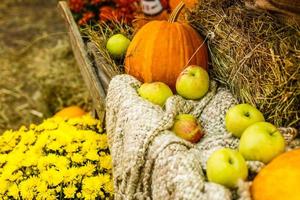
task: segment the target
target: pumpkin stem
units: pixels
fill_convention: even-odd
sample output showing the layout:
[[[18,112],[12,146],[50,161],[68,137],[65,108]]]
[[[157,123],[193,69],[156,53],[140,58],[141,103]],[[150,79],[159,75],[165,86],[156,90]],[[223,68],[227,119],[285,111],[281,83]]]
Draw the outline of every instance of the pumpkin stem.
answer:
[[[169,19],[168,22],[172,22],[170,23],[176,22],[179,15],[182,9],[184,8],[185,4],[182,0],[176,7],[171,14]]]

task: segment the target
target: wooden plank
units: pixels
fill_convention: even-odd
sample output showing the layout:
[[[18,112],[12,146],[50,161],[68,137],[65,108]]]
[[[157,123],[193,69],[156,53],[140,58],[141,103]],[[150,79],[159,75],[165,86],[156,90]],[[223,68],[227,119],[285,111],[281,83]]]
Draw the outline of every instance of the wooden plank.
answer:
[[[92,42],[88,42],[87,46],[87,50],[90,55],[92,56],[92,60],[94,61],[94,64],[97,75],[98,75],[105,92],[106,94],[110,80],[112,79],[105,70],[105,69],[109,68],[107,66],[109,65],[105,60],[99,51],[99,50],[96,45]]]
[[[89,58],[83,41],[77,25],[67,4],[68,3],[64,1],[60,1],[58,4],[58,9],[65,21],[71,45],[81,73],[92,98],[94,107],[97,112],[99,120],[104,120],[105,110],[105,99],[106,95],[95,69],[92,64]]]

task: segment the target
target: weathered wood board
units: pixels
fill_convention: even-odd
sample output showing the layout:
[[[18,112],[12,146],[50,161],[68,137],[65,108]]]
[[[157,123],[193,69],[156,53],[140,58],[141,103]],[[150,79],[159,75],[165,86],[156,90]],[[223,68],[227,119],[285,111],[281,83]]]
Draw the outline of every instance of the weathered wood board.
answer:
[[[64,1],[60,1],[58,4],[58,9],[65,21],[70,41],[71,46],[77,62],[81,73],[92,98],[94,107],[100,120],[104,120],[105,110],[105,103],[106,91],[110,79],[102,72],[100,68],[95,65],[91,56],[95,57],[95,55],[89,55],[87,45],[84,44],[83,40],[77,25],[67,4],[68,3]],[[92,44],[88,44],[88,45],[92,47]],[[95,50],[92,51],[95,52]]]

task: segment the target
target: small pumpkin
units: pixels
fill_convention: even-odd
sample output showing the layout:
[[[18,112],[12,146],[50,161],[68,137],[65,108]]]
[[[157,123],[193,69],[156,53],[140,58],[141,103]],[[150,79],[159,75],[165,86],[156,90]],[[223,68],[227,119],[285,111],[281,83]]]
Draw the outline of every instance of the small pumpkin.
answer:
[[[86,114],[86,112],[81,108],[77,106],[71,106],[64,108],[56,113],[54,116],[57,117],[67,118],[67,119],[71,118],[75,118],[80,117]]]
[[[300,149],[296,149],[285,153],[280,155],[274,159],[265,167],[261,170],[255,178],[252,185],[251,190],[252,196],[254,200],[300,200],[300,192],[299,188],[300,182]]]
[[[185,4],[181,2],[171,15],[169,21],[162,20],[158,21],[157,20],[149,22],[145,25],[137,32],[129,46],[127,52],[125,59],[125,72],[135,77],[143,82],[149,82],[160,81],[165,83],[174,89],[175,87],[176,80],[181,71],[189,65],[197,65],[202,67],[207,70],[208,68],[208,53],[206,44],[200,35],[189,25],[185,23],[176,22],[177,17]]]

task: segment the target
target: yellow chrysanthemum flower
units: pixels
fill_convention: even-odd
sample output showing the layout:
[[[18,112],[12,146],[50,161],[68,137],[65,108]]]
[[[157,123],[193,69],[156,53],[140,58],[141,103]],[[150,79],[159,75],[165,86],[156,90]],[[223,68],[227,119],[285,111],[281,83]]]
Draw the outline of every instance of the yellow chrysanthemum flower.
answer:
[[[57,200],[57,199],[56,195],[57,196],[54,190],[48,190],[47,192],[43,193],[41,193],[37,194],[36,200]]]
[[[9,186],[8,193],[6,194],[10,197],[15,198],[13,199],[18,199],[19,197],[19,189],[16,183],[13,183],[13,184]]]
[[[113,183],[114,182],[110,181],[104,184],[104,190],[111,195],[113,195],[114,187],[113,188]]]
[[[4,164],[7,160],[7,154],[0,154],[0,166]]]
[[[96,168],[93,164],[89,163],[85,164],[87,165],[78,168],[78,173],[83,176],[93,176],[91,175],[95,172]]]
[[[70,167],[72,168],[66,168],[61,170],[61,176],[63,177],[63,181],[64,183],[68,183],[72,182],[77,181],[80,179],[81,179],[81,174],[79,172],[79,168],[75,167]]]
[[[39,194],[50,192],[48,190],[48,184],[46,183],[47,182],[40,179],[37,185],[36,189]]]
[[[104,199],[113,197],[113,184],[111,176],[111,160],[108,147],[106,134],[100,134],[102,130],[97,120],[88,115],[78,119],[67,120],[60,118],[52,118],[45,120],[41,125],[30,125],[30,128],[22,127],[17,131],[6,131],[0,138],[0,199],[35,199],[39,200],[46,199],[69,198]]]
[[[63,189],[64,194],[66,198],[74,198],[77,190],[76,186],[72,185],[70,185],[66,187]]]
[[[101,156],[100,159],[100,168],[106,169],[109,170],[112,168],[112,159],[110,155],[104,155],[106,156]]]
[[[39,182],[37,177],[31,177],[33,178],[28,178],[28,179],[21,182],[19,186],[20,192],[22,199],[31,200],[36,196],[36,187],[38,183]]]
[[[97,150],[95,149],[96,150],[92,150],[88,152],[85,156],[86,158],[92,161],[98,161],[99,160],[99,156]]]
[[[57,169],[52,168],[50,169],[49,169],[45,171],[44,171],[40,174],[40,178],[44,181],[48,183],[51,186],[55,186],[59,185],[63,180],[63,176],[62,178],[60,171],[55,170]]]
[[[83,163],[85,160],[85,158],[83,157],[84,156],[78,153],[74,153],[71,158],[72,162],[78,163],[79,164]]]
[[[4,196],[7,191],[7,190],[9,187],[9,182],[5,180],[0,178],[0,196]]]
[[[108,147],[107,139],[107,135],[105,134],[100,134],[102,135],[98,135],[96,139],[97,140],[97,144],[100,149],[107,149]]]

